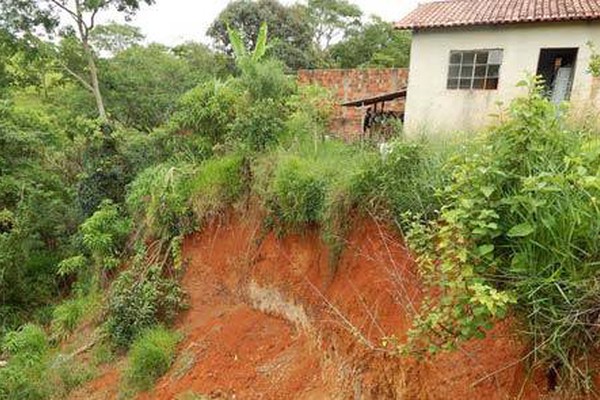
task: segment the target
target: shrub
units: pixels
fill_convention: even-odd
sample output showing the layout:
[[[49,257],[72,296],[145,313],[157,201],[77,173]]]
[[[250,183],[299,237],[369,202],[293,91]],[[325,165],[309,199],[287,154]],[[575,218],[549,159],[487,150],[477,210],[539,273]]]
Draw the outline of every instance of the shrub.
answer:
[[[289,97],[286,105],[291,110],[285,122],[287,133],[291,139],[306,138],[311,138],[316,146],[318,146],[318,142],[324,139],[329,130],[330,120],[333,114],[335,101],[332,94],[320,86],[311,85],[299,87],[297,93]]]
[[[297,230],[308,224],[314,224],[320,222],[325,198],[327,181],[310,161],[296,156],[287,156],[281,159],[275,168],[266,201],[266,205],[275,221],[283,227]]]
[[[132,341],[144,330],[161,322],[171,323],[184,305],[184,295],[176,280],[172,278],[162,276],[162,269],[158,266],[151,266],[144,269],[137,267],[123,272],[111,287],[108,305],[108,318],[106,324],[106,328],[112,340],[118,347],[127,348]]]
[[[0,398],[11,400],[35,400],[48,398],[52,389],[46,379],[46,359],[49,348],[47,338],[44,331],[39,326],[28,324],[15,331],[10,332],[6,334],[2,343],[2,351],[10,357],[8,366],[0,369]]]
[[[160,327],[147,330],[140,335],[134,342],[128,355],[128,366],[125,373],[129,384],[139,390],[146,390],[150,389],[154,382],[168,370],[174,359],[179,335]]]
[[[77,186],[77,199],[84,216],[90,216],[100,205],[104,200],[109,199],[118,204],[122,202],[125,195],[124,189],[132,177],[131,166],[118,149],[116,136],[113,135],[111,126],[106,125],[101,127],[96,127],[96,131],[86,140],[85,147],[82,155],[83,167],[83,172],[79,174]]]
[[[597,299],[597,274],[596,261],[600,255],[600,247],[596,239],[600,233],[600,212],[595,202],[600,194],[597,141],[564,129],[563,112],[545,99],[534,81],[528,97],[515,100],[511,106],[509,120],[478,140],[478,146],[453,161],[451,179],[443,195],[445,204],[438,220],[426,225],[415,224],[408,238],[418,255],[424,278],[437,289],[437,294],[426,301],[412,333],[414,342],[434,350],[453,347],[461,340],[483,336],[493,320],[504,316],[513,302],[529,326],[526,331],[535,347],[533,352],[537,360],[545,361],[559,370],[564,381],[586,385],[585,362],[589,348],[599,339],[588,318],[597,318],[593,305]]]
[[[2,343],[2,351],[10,356],[17,357],[41,357],[46,353],[49,347],[47,338],[45,333],[41,327],[31,324],[27,324],[20,328],[19,330],[10,332],[6,334]]]
[[[131,230],[131,221],[121,215],[120,208],[109,200],[102,202],[98,210],[81,225],[82,241],[86,248],[90,252],[96,268],[101,271],[114,269],[119,264],[119,258],[127,238]]]
[[[240,114],[231,125],[231,132],[229,137],[232,142],[241,142],[253,151],[261,151],[277,143],[284,133],[284,123],[282,117],[285,113],[284,105],[279,102],[272,99],[263,99],[255,102]]]
[[[223,143],[230,132],[230,126],[238,115],[245,99],[244,93],[229,82],[224,82],[214,79],[204,83],[186,93],[181,99],[176,111],[171,119],[171,123],[174,129],[209,138],[212,144]]]
[[[193,217],[188,202],[192,189],[190,183],[192,178],[196,173],[196,167],[190,164],[161,164],[144,170],[129,187],[126,203],[129,211],[143,236],[147,238],[168,240],[191,231],[193,227]]]
[[[269,99],[274,100],[278,100],[286,98],[292,94],[294,90],[294,81],[285,74],[283,64],[276,60],[266,60],[261,62],[255,62],[245,63],[240,77],[236,80],[232,81],[234,85],[238,86],[249,93],[251,101],[256,101]]]

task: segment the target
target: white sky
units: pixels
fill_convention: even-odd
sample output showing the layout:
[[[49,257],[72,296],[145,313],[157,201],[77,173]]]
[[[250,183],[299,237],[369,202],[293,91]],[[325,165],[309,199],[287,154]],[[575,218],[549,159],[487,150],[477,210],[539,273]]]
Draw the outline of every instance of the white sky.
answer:
[[[130,23],[141,28],[149,41],[162,43],[168,45],[174,45],[189,40],[200,41],[210,43],[204,34],[212,22],[220,12],[228,4],[230,0],[157,0],[153,6],[144,6],[137,14]],[[376,15],[388,21],[398,20],[424,0],[349,0],[350,2],[358,5],[363,11],[365,15]],[[295,0],[279,0],[285,4],[291,4]]]

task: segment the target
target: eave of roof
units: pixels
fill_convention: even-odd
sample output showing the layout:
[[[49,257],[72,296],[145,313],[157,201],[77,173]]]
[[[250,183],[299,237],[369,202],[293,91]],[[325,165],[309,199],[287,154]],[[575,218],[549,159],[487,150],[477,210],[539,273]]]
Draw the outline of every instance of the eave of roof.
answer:
[[[416,9],[394,25],[398,29],[407,29],[412,30],[456,27],[515,24],[549,22],[588,21],[600,20],[600,0],[444,0],[420,4]]]

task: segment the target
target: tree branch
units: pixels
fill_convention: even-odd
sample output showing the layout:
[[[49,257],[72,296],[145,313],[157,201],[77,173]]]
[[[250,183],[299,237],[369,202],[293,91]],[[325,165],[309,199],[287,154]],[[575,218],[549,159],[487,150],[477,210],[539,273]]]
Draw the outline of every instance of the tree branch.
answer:
[[[81,22],[79,16],[73,11],[57,0],[49,0],[50,2],[63,10],[69,14],[77,22]]]
[[[93,87],[83,78],[80,76],[66,65],[62,63],[59,63],[62,68],[70,75],[76,79],[78,81],[88,90],[93,93],[94,91]]]
[[[86,28],[88,32],[92,30],[95,26],[95,18],[100,8],[99,6],[98,8],[94,9],[92,13],[90,18],[90,22],[89,26],[86,26]]]

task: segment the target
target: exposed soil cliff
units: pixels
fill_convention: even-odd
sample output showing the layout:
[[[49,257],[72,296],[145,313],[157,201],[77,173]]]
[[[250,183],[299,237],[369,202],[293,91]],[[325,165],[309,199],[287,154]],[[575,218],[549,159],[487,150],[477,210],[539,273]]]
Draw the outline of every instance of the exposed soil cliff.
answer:
[[[231,216],[214,221],[200,233],[188,237],[184,244],[184,256],[188,260],[183,284],[190,297],[190,308],[180,319],[177,326],[185,334],[175,364],[150,393],[142,394],[141,398],[156,399],[186,398],[190,394],[202,394],[210,398],[267,399],[477,399],[539,398],[545,395],[546,383],[542,373],[536,378],[527,377],[522,360],[527,351],[513,333],[508,322],[498,324],[485,339],[468,343],[460,350],[424,360],[415,360],[391,356],[382,349],[382,339],[393,335],[403,341],[422,294],[416,268],[401,240],[392,230],[372,220],[364,220],[357,223],[348,238],[345,250],[335,271],[330,270],[328,249],[322,242],[316,230],[279,239],[272,234],[261,237],[260,217],[247,215],[242,218]],[[114,371],[109,371],[106,376],[93,383],[97,387],[102,380],[115,381]],[[112,397],[114,392],[104,391],[105,397]]]

